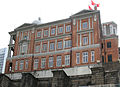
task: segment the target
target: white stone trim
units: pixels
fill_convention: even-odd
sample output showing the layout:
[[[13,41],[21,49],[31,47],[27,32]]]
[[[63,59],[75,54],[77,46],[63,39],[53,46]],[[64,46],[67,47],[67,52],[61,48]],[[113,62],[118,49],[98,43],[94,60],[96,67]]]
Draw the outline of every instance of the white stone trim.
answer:
[[[56,52],[57,44],[57,40],[55,40],[55,50]]]
[[[49,39],[48,42],[47,52],[49,52]]]
[[[58,26],[57,24],[56,27],[56,35],[57,37]]]
[[[81,34],[80,35],[80,47],[82,45]]]
[[[91,43],[91,33],[89,31],[89,46]]]

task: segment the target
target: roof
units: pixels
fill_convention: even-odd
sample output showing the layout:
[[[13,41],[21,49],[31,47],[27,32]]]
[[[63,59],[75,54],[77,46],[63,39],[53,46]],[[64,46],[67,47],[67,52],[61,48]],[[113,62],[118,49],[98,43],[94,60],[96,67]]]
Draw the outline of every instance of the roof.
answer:
[[[75,16],[88,13],[95,12],[97,11],[95,10],[87,10],[85,9],[71,16]]]

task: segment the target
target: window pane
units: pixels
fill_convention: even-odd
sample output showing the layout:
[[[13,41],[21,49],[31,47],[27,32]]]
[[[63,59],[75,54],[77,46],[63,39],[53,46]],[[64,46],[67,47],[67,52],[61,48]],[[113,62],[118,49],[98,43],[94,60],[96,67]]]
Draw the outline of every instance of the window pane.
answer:
[[[71,31],[71,27],[72,26],[68,25],[66,27],[66,32],[70,32]]]
[[[88,61],[88,52],[83,52],[82,55],[82,61],[83,63],[87,63]]]
[[[15,68],[15,70],[18,70],[18,61],[16,61]]]
[[[65,58],[65,65],[70,65],[70,55],[66,55]]]
[[[66,42],[65,40],[65,48],[68,48],[72,46],[72,41],[71,40],[67,40]]]
[[[87,22],[84,22],[83,25],[83,29],[86,29],[87,27]]]
[[[43,51],[47,51],[47,44],[43,44]]]
[[[41,68],[45,68],[46,62],[46,58],[42,58],[41,61]]]
[[[91,62],[94,62],[95,60],[95,58],[94,51],[91,51]]]
[[[54,50],[54,43],[50,43],[50,50]]]
[[[53,67],[53,57],[49,57],[49,67]]]
[[[111,42],[107,42],[107,48],[111,48]]]
[[[80,62],[80,53],[76,53],[76,64],[79,64]]]
[[[44,30],[44,36],[48,36],[48,30]]]
[[[57,66],[60,67],[61,65],[61,56],[57,56]]]
[[[83,45],[87,45],[88,43],[88,37],[83,37]]]
[[[63,31],[63,27],[59,27],[58,33],[62,33]]]
[[[112,62],[112,55],[110,55],[112,54],[108,55],[108,62]]]
[[[25,63],[25,69],[28,69],[28,60],[26,60]]]
[[[62,41],[59,41],[58,44],[58,49],[62,49]]]
[[[38,67],[39,60],[37,59],[35,59],[34,62],[34,69],[37,69]]]
[[[41,31],[40,31],[38,32],[37,33],[37,37],[41,37]]]
[[[55,28],[51,29],[51,34],[54,35],[55,33]]]
[[[24,64],[24,60],[21,60],[20,63],[20,70],[23,70]]]
[[[35,52],[39,52],[40,50],[40,45],[37,45],[35,48]]]

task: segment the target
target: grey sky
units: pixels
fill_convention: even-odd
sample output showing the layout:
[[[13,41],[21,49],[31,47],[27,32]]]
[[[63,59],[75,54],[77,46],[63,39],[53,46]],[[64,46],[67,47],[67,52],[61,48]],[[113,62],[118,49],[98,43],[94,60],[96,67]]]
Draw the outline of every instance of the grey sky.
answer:
[[[23,24],[24,23],[32,23],[33,21],[38,19],[38,17],[42,17],[41,18],[42,23],[44,23],[48,22],[62,19],[67,18],[71,15],[76,13],[84,9],[88,9],[88,5],[89,5],[91,0],[0,0],[0,29],[1,27],[0,36],[0,48],[2,48],[7,47],[9,42],[9,37],[10,39],[8,32],[12,31],[17,27]],[[97,9],[101,11],[101,21],[103,22],[114,21],[118,26],[118,36],[120,33],[120,28],[119,30],[120,24],[120,11],[119,13],[120,4],[119,6],[120,1],[118,0],[93,0],[94,2],[99,3],[100,3],[100,7]]]

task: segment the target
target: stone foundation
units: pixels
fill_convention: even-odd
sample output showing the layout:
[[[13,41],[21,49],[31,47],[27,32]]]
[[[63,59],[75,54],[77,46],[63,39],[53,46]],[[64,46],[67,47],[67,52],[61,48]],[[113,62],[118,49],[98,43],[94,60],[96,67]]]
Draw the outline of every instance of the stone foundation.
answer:
[[[81,75],[69,76],[63,71],[65,70],[56,70],[52,71],[53,77],[38,78],[34,77],[34,75],[30,73],[22,73],[21,76],[22,76],[21,79],[11,79],[7,76],[13,76],[11,75],[5,76],[7,75],[1,74],[0,77],[0,87],[76,87],[83,86],[96,85],[113,84],[119,84],[120,82],[120,71],[118,66],[119,64],[118,62],[116,63],[108,64],[107,66],[107,64],[102,67],[97,67],[91,68],[92,74]],[[110,69],[112,68],[113,70]],[[111,64],[111,68],[110,66]],[[108,69],[107,67],[108,65]]]

